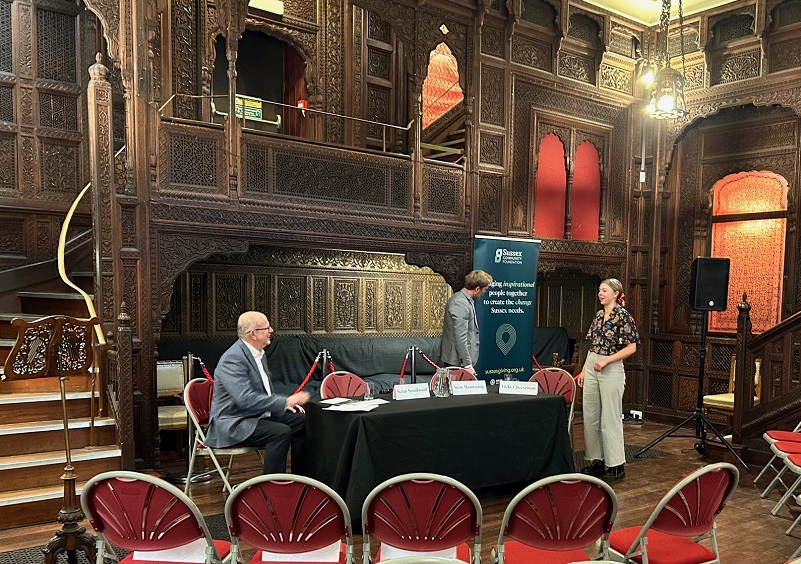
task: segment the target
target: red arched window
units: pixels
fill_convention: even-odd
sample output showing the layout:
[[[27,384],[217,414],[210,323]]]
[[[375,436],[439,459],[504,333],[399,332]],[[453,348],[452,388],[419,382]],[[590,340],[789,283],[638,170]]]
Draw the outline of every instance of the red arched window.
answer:
[[[598,241],[601,198],[601,184],[599,158],[597,150],[590,141],[584,141],[577,147],[575,161],[571,198],[571,235],[574,240]]]
[[[564,146],[557,134],[547,133],[540,143],[537,164],[535,191],[534,222],[536,236],[551,238],[564,238],[565,232],[566,176]]]
[[[787,182],[782,176],[766,171],[753,171],[729,175],[715,183],[712,189],[713,200],[712,221],[712,256],[731,258],[728,294],[728,309],[724,312],[711,312],[710,331],[736,332],[738,311],[736,307],[745,292],[752,307],[750,314],[753,332],[762,332],[777,324],[780,320],[787,212]]]

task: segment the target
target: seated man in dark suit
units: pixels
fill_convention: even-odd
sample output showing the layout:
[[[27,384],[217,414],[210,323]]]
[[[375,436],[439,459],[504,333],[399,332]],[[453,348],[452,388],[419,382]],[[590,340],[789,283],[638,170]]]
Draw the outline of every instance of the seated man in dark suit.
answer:
[[[253,310],[240,315],[237,326],[239,339],[221,357],[214,372],[214,389],[206,444],[211,447],[219,448],[240,444],[264,449],[263,470],[264,474],[286,472],[286,456],[291,444],[293,470],[301,469],[305,436],[305,413],[302,406],[310,399],[310,393],[301,392],[288,396],[275,393],[270,378],[270,372],[264,359],[264,348],[270,344],[273,330],[264,314]]]

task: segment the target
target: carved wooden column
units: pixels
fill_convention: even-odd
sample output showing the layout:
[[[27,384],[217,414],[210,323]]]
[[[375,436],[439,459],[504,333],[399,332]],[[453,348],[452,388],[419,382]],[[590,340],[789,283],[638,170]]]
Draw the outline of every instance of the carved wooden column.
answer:
[[[114,308],[114,288],[113,225],[117,224],[114,215],[112,174],[114,170],[111,88],[108,78],[109,70],[101,62],[102,56],[98,53],[96,57],[97,62],[89,68],[90,80],[87,90],[90,165],[92,188],[92,216],[94,239],[94,294],[97,313],[104,333],[113,330],[115,321]]]
[[[571,155],[567,155],[565,160],[566,174],[566,192],[565,215],[565,233],[564,237],[567,241],[572,239],[572,194],[575,160]],[[571,147],[571,152],[574,152]]]
[[[228,63],[227,73],[229,84],[228,92],[229,112],[226,122],[229,186],[229,194],[233,202],[238,201],[239,193],[238,173],[241,156],[240,147],[241,129],[235,114],[236,102],[236,63],[238,51],[238,43],[245,26],[245,18],[247,14],[247,0],[220,0],[217,14],[219,23],[226,41],[226,56]]]

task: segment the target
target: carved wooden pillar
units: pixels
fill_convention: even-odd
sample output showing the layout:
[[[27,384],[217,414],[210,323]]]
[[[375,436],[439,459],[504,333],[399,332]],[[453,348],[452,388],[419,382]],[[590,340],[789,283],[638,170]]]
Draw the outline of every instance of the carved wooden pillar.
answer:
[[[229,192],[231,199],[234,203],[238,201],[239,191],[238,173],[241,156],[240,150],[241,132],[236,116],[236,63],[238,51],[238,43],[245,26],[245,19],[247,12],[247,0],[220,0],[217,13],[218,21],[226,41],[226,56],[228,63],[227,75],[229,82],[228,94],[229,100],[229,113],[226,119],[227,145],[229,181]]]
[[[133,423],[134,415],[133,405],[134,383],[133,367],[132,362],[133,354],[131,320],[127,310],[127,304],[123,301],[120,307],[120,313],[117,319],[117,370],[118,430],[122,456],[122,468],[126,470],[135,470],[135,454],[136,454]]]
[[[566,167],[566,192],[565,215],[565,240],[572,240],[572,192],[574,172],[574,158],[567,154],[565,163]]]
[[[157,435],[155,396],[155,367],[152,348],[152,297],[143,282],[150,279],[148,264],[149,215],[148,202],[150,197],[152,157],[156,136],[150,132],[158,126],[158,113],[152,106],[153,91],[150,72],[149,35],[152,28],[148,19],[148,0],[123,0],[115,1],[89,0],[85,3],[101,20],[110,55],[119,67],[125,92],[126,130],[126,181],[123,193],[110,192],[106,203],[111,213],[113,240],[111,246],[112,265],[111,280],[113,287],[113,312],[122,312],[123,302],[127,305],[126,316],[129,321],[130,343],[127,353],[121,348],[118,362],[129,367],[131,388],[124,398],[138,409],[137,418],[131,413],[121,415],[132,427],[127,446],[136,448],[136,467],[153,468],[155,459],[155,443]]]
[[[92,217],[94,237],[94,294],[97,313],[104,333],[114,328],[115,321],[114,308],[114,286],[113,227],[116,223],[114,216],[112,171],[114,171],[111,86],[108,80],[109,70],[101,62],[102,56],[98,53],[96,57],[97,62],[89,68],[90,80],[87,91],[90,166],[92,187]]]
[[[601,203],[601,208],[602,212],[599,216],[599,229],[598,238],[599,242],[606,242],[606,215],[603,211],[604,208],[603,203],[606,199],[608,180],[606,171],[602,159],[599,159],[600,192]]]

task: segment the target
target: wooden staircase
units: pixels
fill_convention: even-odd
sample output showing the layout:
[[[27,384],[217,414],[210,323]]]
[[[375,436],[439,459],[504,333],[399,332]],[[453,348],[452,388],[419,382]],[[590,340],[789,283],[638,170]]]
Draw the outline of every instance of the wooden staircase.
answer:
[[[64,487],[61,478],[66,461],[64,428],[58,377],[21,380],[0,380],[0,529],[47,522],[56,523],[56,517],[61,506]],[[108,414],[99,412],[99,391],[92,391],[92,374],[71,376],[66,382],[66,401],[72,462],[78,479],[78,490],[87,479],[100,472],[121,468],[121,451],[118,445],[116,423]],[[68,315],[85,319],[89,317],[83,298],[58,280],[33,283],[25,289],[7,293],[0,302],[9,310],[18,304],[18,311],[0,312],[0,364],[4,363],[16,340],[16,329],[11,326],[11,320],[17,316],[30,321],[49,315]],[[87,272],[75,272],[71,279],[91,292],[92,274]],[[92,408],[95,416],[92,425]]]

